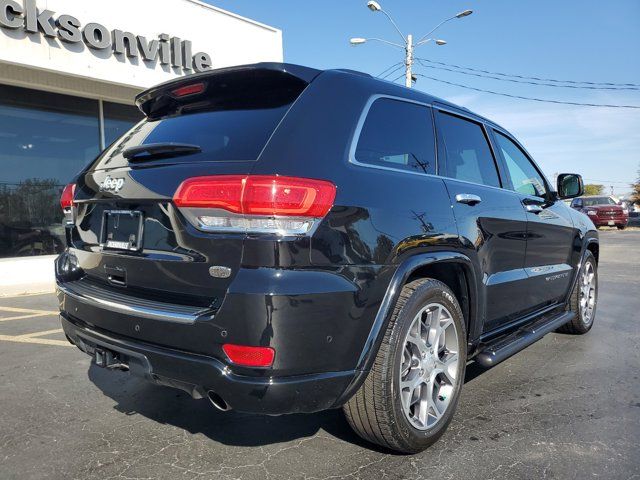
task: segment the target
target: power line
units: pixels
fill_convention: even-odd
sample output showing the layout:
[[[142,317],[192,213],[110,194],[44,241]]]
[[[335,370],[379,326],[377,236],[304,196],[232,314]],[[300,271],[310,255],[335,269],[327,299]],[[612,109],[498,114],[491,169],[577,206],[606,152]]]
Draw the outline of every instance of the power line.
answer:
[[[491,79],[508,82],[558,88],[584,89],[597,90],[640,90],[640,87],[619,87],[579,85],[565,85],[558,83],[547,83],[538,81],[524,80],[519,80],[514,78],[510,78],[479,73],[475,73],[470,71],[459,70],[442,66],[430,65],[423,63],[426,62],[430,62],[428,59],[416,58],[419,64],[426,68],[442,70],[465,75]]]
[[[583,179],[592,182],[597,182],[605,184],[609,184],[614,183],[619,184],[630,185],[634,183],[632,181],[626,182],[622,181],[604,180],[600,180],[584,178],[586,179]]]
[[[380,77],[386,73],[390,70],[397,66],[402,65],[402,62],[398,62],[394,64],[387,68],[375,77]]]
[[[390,77],[392,75],[396,73],[404,67],[404,63],[403,65],[402,63],[389,72],[384,75],[385,76],[379,77],[382,79],[386,79]]]
[[[390,81],[394,83],[398,80],[404,77],[405,75],[405,73],[402,73],[401,75]]]
[[[448,81],[422,74],[415,74],[418,76],[423,77],[438,82],[467,89],[485,93],[519,99],[534,101],[544,103],[548,103],[570,105],[583,106],[598,107],[617,108],[640,109],[640,105],[628,105],[606,104],[585,103],[547,99],[543,99],[535,97],[529,97],[504,93],[483,89]]]
[[[601,82],[566,80],[562,80],[538,77],[504,73],[491,71],[458,65],[435,61],[427,59],[421,59],[422,61],[443,66],[465,70],[506,77],[512,77],[537,81],[559,83],[580,84],[605,86],[628,87],[635,87],[634,90],[640,87],[640,84],[634,83],[623,83]]]

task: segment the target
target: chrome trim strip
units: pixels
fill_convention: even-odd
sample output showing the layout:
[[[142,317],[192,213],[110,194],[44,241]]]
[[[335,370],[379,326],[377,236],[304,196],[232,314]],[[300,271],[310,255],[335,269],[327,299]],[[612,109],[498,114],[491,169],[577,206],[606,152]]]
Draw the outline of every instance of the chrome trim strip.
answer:
[[[168,305],[164,306],[159,302],[144,301],[149,305],[135,305],[131,303],[125,303],[114,298],[100,297],[93,293],[87,289],[81,289],[84,291],[76,291],[67,284],[62,284],[57,281],[56,286],[59,291],[77,301],[93,307],[107,308],[118,313],[130,315],[150,319],[185,324],[193,324],[198,317],[208,311],[208,309],[199,309],[192,307],[183,307],[179,305]]]

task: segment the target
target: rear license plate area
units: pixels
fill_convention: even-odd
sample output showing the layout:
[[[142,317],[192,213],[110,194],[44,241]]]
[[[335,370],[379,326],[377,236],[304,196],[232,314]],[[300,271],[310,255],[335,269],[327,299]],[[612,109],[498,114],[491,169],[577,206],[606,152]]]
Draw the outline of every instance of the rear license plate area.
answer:
[[[143,224],[143,215],[141,211],[125,210],[106,210],[103,214],[100,242],[101,246],[106,249],[137,251],[141,250],[142,246]]]

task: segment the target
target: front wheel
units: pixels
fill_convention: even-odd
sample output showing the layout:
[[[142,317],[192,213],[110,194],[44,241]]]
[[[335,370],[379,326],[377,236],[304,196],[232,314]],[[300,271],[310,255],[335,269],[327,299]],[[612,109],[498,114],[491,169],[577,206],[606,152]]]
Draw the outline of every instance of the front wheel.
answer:
[[[592,328],[596,312],[598,287],[597,264],[594,256],[589,250],[585,255],[576,284],[570,298],[569,309],[576,313],[574,320],[564,325],[557,330],[563,333],[578,334],[585,334]]]
[[[466,362],[466,330],[463,316],[459,305],[451,290],[442,282],[432,279],[419,279],[406,285],[401,292],[373,366],[362,386],[344,407],[346,418],[354,430],[366,440],[403,453],[415,453],[423,450],[433,443],[444,433],[454,414],[463,382]]]

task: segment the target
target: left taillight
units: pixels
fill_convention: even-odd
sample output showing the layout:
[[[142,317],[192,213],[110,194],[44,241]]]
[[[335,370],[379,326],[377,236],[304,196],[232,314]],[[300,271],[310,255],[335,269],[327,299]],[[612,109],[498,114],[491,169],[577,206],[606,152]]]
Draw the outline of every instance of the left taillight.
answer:
[[[76,185],[74,184],[67,184],[64,188],[61,195],[60,202],[61,207],[63,211],[69,209],[73,206],[74,197]]]
[[[335,199],[336,189],[334,184],[325,180],[269,175],[222,175],[190,178],[181,183],[173,198],[174,203],[197,228],[207,231],[231,231],[288,234],[305,234],[310,230],[316,220],[325,216],[331,208]]]

